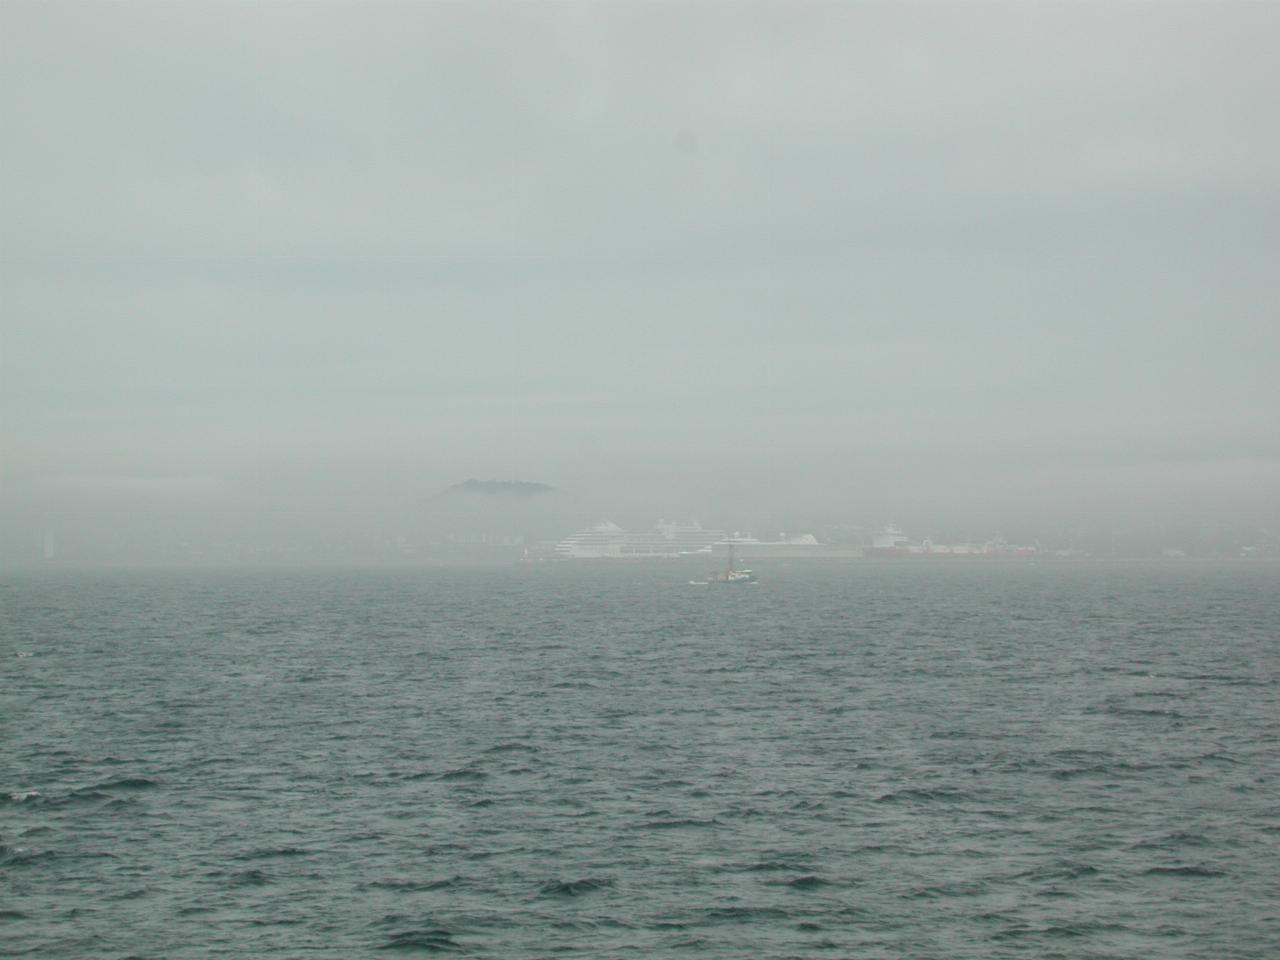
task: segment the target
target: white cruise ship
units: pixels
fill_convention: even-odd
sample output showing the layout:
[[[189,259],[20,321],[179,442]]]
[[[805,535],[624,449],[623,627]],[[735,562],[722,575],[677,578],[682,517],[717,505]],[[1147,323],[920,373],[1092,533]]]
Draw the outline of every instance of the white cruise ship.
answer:
[[[1010,544],[1001,537],[979,543],[942,544],[927,538],[916,542],[907,537],[900,528],[891,524],[875,537],[871,545],[865,549],[865,555],[870,558],[979,558],[1022,559],[1035,558],[1041,555],[1039,547]]]
[[[631,532],[610,521],[603,521],[559,541],[555,548],[555,557],[567,559],[622,559],[671,558],[709,552],[713,544],[725,538],[725,531],[702,528],[698,523],[659,522],[650,532]]]
[[[712,553],[723,556],[732,551],[741,559],[844,559],[862,556],[862,549],[839,546],[821,542],[813,534],[793,535],[779,534],[777,540],[760,540],[752,536],[736,534],[712,545]]]

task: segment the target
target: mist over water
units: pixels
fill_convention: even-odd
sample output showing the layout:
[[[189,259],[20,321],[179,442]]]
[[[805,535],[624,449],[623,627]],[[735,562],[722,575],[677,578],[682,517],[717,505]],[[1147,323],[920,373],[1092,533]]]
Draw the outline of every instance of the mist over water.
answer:
[[[1271,905],[1280,822],[1273,796],[1280,674],[1275,583],[1265,566],[1180,564],[954,565],[792,563],[761,567],[762,582],[748,587],[688,586],[697,562],[637,565],[548,564],[487,570],[31,574],[0,583],[9,628],[2,641],[6,759],[0,796],[6,905],[0,917],[0,945],[9,956],[372,956],[395,949],[489,957],[586,956],[1267,957],[1276,937]]]
[[[366,540],[407,536],[428,498],[467,478],[548,482],[578,504],[557,535],[604,518],[635,523],[676,516],[751,531],[900,522],[920,535],[1009,535],[1068,544],[1123,536],[1158,554],[1171,528],[1253,544],[1280,529],[1276,291],[1280,150],[1275,115],[1277,9],[1267,4],[1092,5],[786,4],[307,4],[231,10],[222,4],[62,6],[11,1],[0,12],[0,108],[6,157],[0,224],[0,557],[31,560],[51,533],[64,561],[165,563],[183,555],[306,548],[359,559]]]

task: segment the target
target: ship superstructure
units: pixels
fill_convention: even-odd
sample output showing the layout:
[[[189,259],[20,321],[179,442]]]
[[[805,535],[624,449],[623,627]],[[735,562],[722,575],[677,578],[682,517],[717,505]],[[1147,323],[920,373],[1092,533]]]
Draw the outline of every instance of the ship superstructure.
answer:
[[[978,543],[945,544],[936,542],[929,538],[915,541],[906,536],[900,528],[891,524],[883,529],[864,552],[868,558],[963,558],[1030,559],[1041,555],[1038,546],[1028,546],[1012,544],[1000,537]]]
[[[712,544],[724,539],[725,531],[704,528],[696,522],[685,523],[661,521],[650,531],[642,532],[628,531],[612,521],[602,521],[564,539],[557,544],[554,551],[557,557],[567,559],[653,559],[672,558],[709,552]]]
[[[742,559],[839,559],[862,556],[862,549],[837,546],[819,541],[814,535],[808,533],[791,536],[781,533],[776,540],[761,540],[748,534],[737,534],[715,543],[711,549],[716,555],[721,556],[732,550]]]

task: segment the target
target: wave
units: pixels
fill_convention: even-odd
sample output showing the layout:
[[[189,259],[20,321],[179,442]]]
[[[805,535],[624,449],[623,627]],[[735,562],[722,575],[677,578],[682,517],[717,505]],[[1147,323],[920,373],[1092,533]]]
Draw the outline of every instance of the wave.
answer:
[[[610,878],[585,878],[580,880],[562,881],[550,881],[542,885],[539,891],[543,896],[560,897],[575,897],[614,886],[615,881]]]
[[[102,804],[115,807],[132,805],[140,802],[134,794],[157,787],[157,782],[141,778],[127,778],[119,780],[110,780],[97,784],[77,788],[61,794],[47,795],[35,790],[9,794],[5,798],[8,803],[25,803],[32,806],[46,806],[55,808],[93,804]]]
[[[920,788],[908,788],[884,794],[876,798],[876,803],[917,802],[933,802],[937,801],[948,802],[958,802],[975,799],[976,795],[954,788],[943,787],[934,789]]]
[[[677,818],[675,819],[665,819],[649,820],[633,825],[631,829],[642,830],[654,830],[721,826],[723,822],[715,818]]]
[[[936,899],[979,896],[987,892],[988,884],[978,881],[945,883],[926,886],[918,888],[905,896],[912,899]]]
[[[437,927],[410,927],[392,933],[389,939],[379,945],[377,949],[384,950],[438,952],[462,951],[462,945],[455,940],[451,931]],[[390,914],[375,923],[375,926],[400,926],[407,918],[398,914]]]
[[[159,781],[143,777],[128,777],[105,781],[98,785],[98,789],[111,790],[115,789],[130,790],[140,790],[153,788],[159,786]]]
[[[112,895],[108,897],[109,900],[116,901],[125,901],[143,898],[152,892],[150,888],[145,886],[128,889]]]
[[[1054,760],[1075,761],[1101,761],[1114,762],[1116,755],[1113,751],[1081,748],[1066,748],[1049,751],[1045,756]]]
[[[787,919],[790,915],[789,911],[776,907],[760,907],[733,906],[712,908],[705,911],[704,915],[709,919],[717,921],[751,921],[771,919]]]
[[[819,876],[810,874],[797,877],[786,881],[786,885],[793,889],[805,891],[819,889],[824,887],[833,886],[832,882]]]
[[[1183,846],[1208,846],[1211,842],[1208,837],[1203,834],[1179,831],[1159,837],[1138,841],[1131,845],[1131,849],[1168,849]]]
[[[1182,720],[1191,719],[1188,715],[1176,710],[1168,709],[1130,707],[1115,705],[1108,705],[1099,711],[1118,717]],[[1095,709],[1085,712],[1100,712]]]
[[[315,852],[311,849],[291,846],[274,846],[258,848],[238,855],[232,858],[237,861],[245,861],[281,857],[306,856]]]
[[[1181,866],[1158,867],[1149,868],[1143,872],[1143,876],[1159,876],[1181,878],[1211,878],[1227,876],[1224,871],[1196,865],[1183,865]]]
[[[805,868],[803,866],[794,861],[780,860],[767,860],[763,861],[759,861],[744,868],[747,872],[771,872],[775,871],[790,872],[798,872]]]
[[[540,748],[536,746],[519,742],[511,741],[507,741],[488,748],[484,753],[491,754],[496,754],[510,752],[518,752],[535,753],[540,752]]]
[[[1044,927],[1021,925],[1007,928],[993,935],[993,940],[1013,940],[1031,937],[1039,937],[1055,939],[1071,939],[1088,936],[1102,932],[1111,932],[1126,929],[1122,924],[1081,921],[1072,923],[1052,924]]]
[[[1243,675],[1213,674],[1169,674],[1173,679],[1215,683],[1231,686],[1257,686],[1262,687],[1275,686],[1279,681],[1275,679],[1264,679],[1252,676]]]
[[[420,930],[410,930],[395,934],[387,941],[379,945],[376,949],[385,950],[437,952],[454,952],[463,950],[462,946],[453,939],[449,931],[442,929],[424,929]]]
[[[247,886],[251,887],[264,886],[271,882],[269,876],[264,872],[258,869],[252,869],[230,874],[228,881],[230,886]]]
[[[58,859],[58,854],[51,850],[44,850],[36,851],[25,848],[16,848],[0,844],[0,865],[8,867],[26,867]]]
[[[1017,879],[1022,879],[1040,882],[1049,881],[1070,880],[1097,875],[1099,872],[1097,868],[1087,863],[1063,859],[1059,859],[1051,863],[1012,875]]]
[[[447,889],[457,886],[465,881],[464,877],[458,875],[449,878],[427,881],[401,880],[384,880],[372,881],[364,885],[366,889],[379,889],[400,892],[420,892]]]

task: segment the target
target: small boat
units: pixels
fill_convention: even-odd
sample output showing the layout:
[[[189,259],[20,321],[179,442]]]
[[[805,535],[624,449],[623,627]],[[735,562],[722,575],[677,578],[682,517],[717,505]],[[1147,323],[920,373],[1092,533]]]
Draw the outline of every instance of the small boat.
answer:
[[[748,569],[735,569],[734,564],[735,560],[734,549],[732,542],[729,544],[727,568],[721,573],[712,574],[708,578],[708,583],[754,583],[758,582],[754,573]]]

